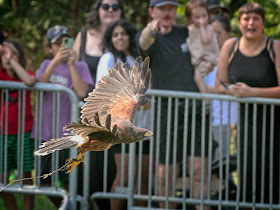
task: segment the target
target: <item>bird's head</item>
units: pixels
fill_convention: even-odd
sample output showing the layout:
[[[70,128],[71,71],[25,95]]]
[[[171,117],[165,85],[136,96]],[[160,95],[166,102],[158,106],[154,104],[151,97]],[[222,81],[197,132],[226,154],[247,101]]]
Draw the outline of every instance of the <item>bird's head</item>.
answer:
[[[143,128],[138,128],[138,132],[137,130],[138,135],[138,139],[142,138],[141,139],[141,140],[146,138],[149,137],[150,137],[154,134],[152,132],[147,129]]]
[[[123,128],[119,127],[120,131],[121,129],[122,134],[121,143],[127,143],[138,142],[148,137],[150,137],[154,134],[152,132],[147,129],[138,127],[134,125],[130,124],[130,126],[122,127]]]

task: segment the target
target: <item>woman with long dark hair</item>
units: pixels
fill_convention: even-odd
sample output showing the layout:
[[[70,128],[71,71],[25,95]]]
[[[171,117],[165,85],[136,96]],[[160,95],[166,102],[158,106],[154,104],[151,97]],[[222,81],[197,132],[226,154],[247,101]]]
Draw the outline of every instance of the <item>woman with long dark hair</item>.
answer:
[[[82,30],[78,34],[75,40],[73,48],[76,52],[79,60],[84,61],[88,64],[92,77],[93,81],[95,82],[97,66],[99,60],[103,53],[102,49],[102,45],[101,43],[103,39],[104,34],[108,26],[112,23],[124,17],[124,10],[120,0],[97,0],[92,6],[87,19],[86,24]]]
[[[97,83],[103,78],[101,77],[107,76],[109,68],[113,68],[118,60],[122,65],[125,63],[130,67],[132,67],[137,56],[137,53],[135,41],[136,30],[133,25],[124,19],[120,19],[108,27],[105,33],[103,41],[103,47],[104,53],[99,62],[97,70],[97,77],[96,79]],[[128,145],[125,145],[124,170],[122,173],[122,148],[121,144],[113,145],[112,150],[114,154],[115,163],[116,167],[116,175],[110,192],[116,192],[116,187],[127,187],[128,183],[128,164],[129,160]],[[144,167],[148,164],[149,158],[148,154],[149,150],[149,141],[144,140],[143,145],[143,154],[141,154],[142,160],[141,173],[141,194],[147,194],[148,190],[148,167]],[[136,112],[135,125],[141,127],[150,128],[150,109],[144,109],[146,110]],[[124,202],[123,200],[111,199],[110,205],[112,210],[120,210],[123,208]],[[145,205],[145,202],[139,202],[135,205]],[[123,173],[123,186],[121,186],[121,179]],[[135,171],[138,167],[136,163]],[[141,157],[139,153],[137,157]],[[135,190],[137,186],[135,182]],[[137,147],[139,144],[137,142]]]

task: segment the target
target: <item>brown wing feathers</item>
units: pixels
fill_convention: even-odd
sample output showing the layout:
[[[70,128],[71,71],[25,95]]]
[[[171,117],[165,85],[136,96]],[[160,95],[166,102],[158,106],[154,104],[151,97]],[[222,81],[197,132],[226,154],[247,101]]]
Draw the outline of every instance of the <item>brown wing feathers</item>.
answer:
[[[152,70],[148,69],[149,61],[148,57],[145,60],[142,69],[140,67],[141,59],[140,57],[136,59],[136,61],[131,71],[126,64],[121,66],[120,62],[116,62],[115,68],[110,68],[108,73],[108,77],[103,77],[97,85],[95,90],[88,95],[90,96],[85,99],[86,103],[82,108],[82,119],[86,118],[89,122],[93,122],[94,120],[95,113],[98,112],[100,116],[100,120],[101,124],[106,123],[106,116],[110,113],[113,120],[116,117],[123,119],[127,118],[131,120],[133,119],[138,103],[139,96],[145,93],[149,85],[151,77],[151,71]]]

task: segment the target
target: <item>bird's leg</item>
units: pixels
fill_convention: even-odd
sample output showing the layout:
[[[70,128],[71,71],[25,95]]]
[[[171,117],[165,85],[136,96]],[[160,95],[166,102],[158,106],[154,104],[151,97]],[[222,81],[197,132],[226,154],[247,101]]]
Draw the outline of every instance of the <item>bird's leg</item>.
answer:
[[[81,162],[83,162],[84,158],[84,153],[82,153],[80,152],[77,157],[78,158],[73,159],[71,158],[66,160],[66,167],[69,169],[65,172],[67,173],[69,173]]]

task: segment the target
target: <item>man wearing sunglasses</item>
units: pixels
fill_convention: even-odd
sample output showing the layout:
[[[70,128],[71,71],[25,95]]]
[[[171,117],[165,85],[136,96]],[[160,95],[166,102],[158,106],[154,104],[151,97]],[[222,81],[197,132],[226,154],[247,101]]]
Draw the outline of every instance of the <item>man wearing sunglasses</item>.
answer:
[[[193,79],[194,71],[191,64],[190,55],[186,41],[188,35],[188,31],[186,27],[174,25],[176,14],[178,4],[176,0],[150,0],[148,12],[152,19],[142,31],[137,34],[137,45],[143,57],[150,56],[151,61],[150,65],[152,72],[152,88],[155,89],[198,92],[198,89]],[[172,177],[173,159],[176,155],[176,177],[178,173],[179,164],[182,160],[183,142],[183,135],[185,126],[184,125],[184,101],[180,101],[178,121],[176,154],[173,155],[173,126],[176,119],[172,118],[171,123],[170,146],[167,146],[167,137],[168,119],[168,100],[163,98],[161,104],[160,135],[160,143],[155,146],[159,151],[159,162],[158,173],[159,177],[158,190],[160,196],[166,195],[166,184],[169,183],[169,195],[173,195]],[[205,151],[208,151],[207,144],[207,135],[209,135],[209,125],[205,126],[205,133],[201,134],[201,113],[196,114],[195,128],[197,129],[191,133],[191,126],[188,126],[187,134],[188,144],[188,155],[190,155],[189,148],[192,148],[189,144],[191,138],[191,134],[194,133],[195,137],[195,150],[193,159],[188,158],[188,163],[193,160],[195,170],[193,172],[193,193],[192,197],[196,198],[200,198],[201,177],[201,159],[201,150],[202,139],[205,139]],[[167,207],[165,203],[160,203],[160,208],[176,208],[176,203],[168,203]],[[192,124],[192,110],[189,105],[188,123]],[[201,103],[197,100],[196,109],[201,111]],[[205,172],[204,177],[204,188],[207,189],[206,185],[207,175]],[[168,180],[165,175],[167,165],[168,167]],[[171,109],[174,109],[174,102]],[[208,209],[204,205],[203,209]],[[172,116],[175,115],[173,110]],[[155,134],[155,139],[158,134]],[[156,131],[154,133],[160,133]],[[187,167],[191,166],[188,164]],[[207,162],[207,157],[205,161]]]

